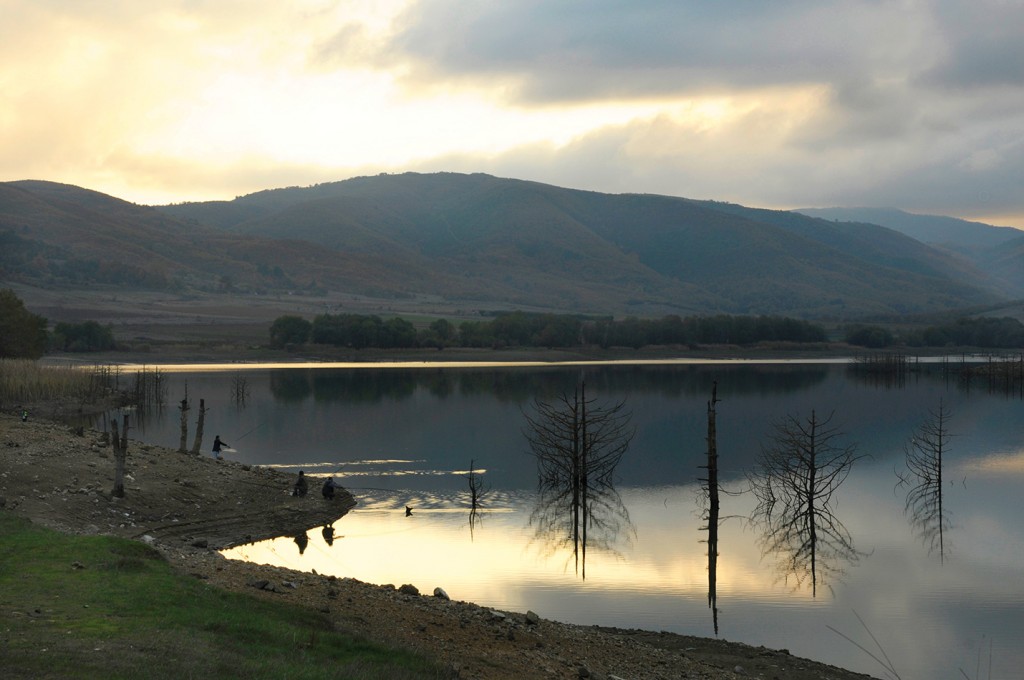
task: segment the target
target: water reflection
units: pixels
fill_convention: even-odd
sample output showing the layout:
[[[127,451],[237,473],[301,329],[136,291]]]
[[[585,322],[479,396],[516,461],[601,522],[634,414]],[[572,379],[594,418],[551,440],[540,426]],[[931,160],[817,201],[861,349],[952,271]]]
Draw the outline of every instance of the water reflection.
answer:
[[[529,523],[536,528],[535,539],[546,546],[546,554],[569,549],[576,571],[585,581],[587,548],[591,544],[602,550],[612,551],[624,529],[632,529],[628,513],[613,485],[614,473],[635,432],[629,423],[631,415],[624,410],[625,402],[601,407],[586,396],[586,383],[581,381],[570,397],[566,393],[553,402],[535,401],[533,415],[527,415],[527,438],[537,463],[539,496]]]
[[[628,543],[636,531],[630,520],[629,513],[617,491],[609,483],[586,489],[575,497],[571,488],[541,490],[529,520],[530,526],[534,528],[534,545],[541,545],[541,554],[545,557],[550,557],[562,552],[568,552],[567,562],[572,560],[575,571],[582,579],[586,580],[586,562],[588,549],[596,549],[607,553],[618,554],[617,546],[622,539]]]
[[[484,497],[490,492],[490,486],[483,481],[480,474],[478,474],[475,468],[475,461],[471,459],[469,472],[466,476],[468,485],[470,500],[469,525],[471,540],[473,540],[477,524],[480,520],[480,512]]]
[[[239,448],[238,461],[322,475],[335,473],[360,499],[358,508],[336,523],[335,551],[322,536],[321,526],[310,528],[305,553],[300,556],[292,534],[266,545],[240,547],[231,555],[377,583],[414,583],[426,592],[440,585],[458,599],[580,623],[713,635],[711,623],[718,622],[722,636],[872,672],[859,651],[826,629],[858,609],[901,667],[915,669],[916,676],[949,680],[973,657],[972,636],[996,632],[995,677],[1014,677],[1024,661],[1020,555],[1024,545],[1020,488],[1024,465],[1021,401],[982,389],[978,378],[969,392],[935,366],[911,376],[899,391],[852,378],[845,365],[654,367],[427,368],[411,397],[388,398],[408,391],[389,388],[378,400],[315,400],[309,369],[252,371],[250,400],[242,411],[229,399],[231,372],[169,375],[170,394],[180,399],[186,378],[189,394],[208,398],[208,432],[218,432]],[[755,495],[723,496],[718,519],[694,513],[695,468],[705,463],[706,404],[715,379],[723,402],[717,406],[719,477],[724,492],[746,479],[772,421],[788,413],[837,412],[858,449],[875,457],[855,464],[834,506],[859,548],[871,551],[834,584],[835,596],[812,599],[813,579],[807,575],[803,592],[793,592],[769,567],[765,541],[727,516],[752,516]],[[531,513],[537,507],[535,459],[525,453],[521,412],[536,397],[573,389],[583,373],[589,394],[612,402],[627,398],[638,431],[615,474],[615,488],[638,537],[628,545],[616,538],[615,554],[595,550],[596,529],[589,528],[585,582],[567,566],[573,558],[571,541],[562,543],[554,560],[541,559]],[[943,460],[944,506],[964,529],[956,534],[959,558],[934,559],[913,539],[903,518],[905,489],[893,494],[894,467],[903,468],[906,440],[941,397],[959,422],[955,445]],[[171,400],[162,417],[147,415],[146,442],[174,447],[179,442],[178,413]],[[473,507],[465,476],[468,461],[495,487],[466,527]],[[268,389],[269,382],[292,384],[299,401],[283,402]],[[560,536],[571,537],[571,517],[562,503]],[[411,372],[415,369],[357,368],[368,373]],[[707,555],[693,537],[709,538]],[[820,568],[821,546],[810,564]],[[403,516],[406,503],[416,510],[412,517]]]
[[[323,539],[328,546],[333,546],[334,540],[334,527],[330,524],[325,524],[321,531]]]
[[[720,493],[718,477],[717,420],[717,380],[712,385],[712,395],[707,405],[707,463],[705,467],[708,476],[700,480],[702,484],[702,496],[707,508],[702,518],[707,523],[699,529],[707,532],[708,580],[708,605],[712,612],[713,624],[715,635],[719,633],[717,598],[717,576]]]
[[[293,539],[298,548],[300,555],[304,554],[309,542],[308,536],[306,531],[302,531],[295,535]]]
[[[774,556],[783,581],[787,583],[792,579],[797,590],[809,584],[812,596],[816,596],[819,583],[829,586],[844,573],[844,564],[858,561],[861,554],[854,547],[852,537],[833,510],[833,496],[845,480],[858,457],[855,445],[840,445],[839,438],[843,435],[831,422],[834,414],[820,420],[814,411],[805,421],[791,415],[775,423],[768,444],[764,446],[757,467],[750,475],[751,487],[758,501],[751,520],[763,532],[760,542],[763,556]]]
[[[379,403],[385,400],[401,400],[410,398],[421,388],[441,400],[454,396],[486,396],[504,402],[527,402],[535,398],[547,399],[573,390],[581,375],[595,390],[613,392],[643,392],[671,397],[686,395],[706,394],[709,386],[704,380],[681,380],[680,375],[695,377],[702,375],[700,366],[635,366],[618,366],[613,372],[599,366],[585,367],[576,372],[557,368],[496,368],[472,370],[425,368],[414,370],[369,370],[307,369],[275,370],[270,373],[270,389],[276,400],[286,403],[298,403],[310,398],[317,402]],[[722,366],[719,379],[724,388],[737,395],[795,392],[813,387],[826,379],[830,368],[824,364],[803,365],[767,365],[758,367],[759,381],[749,380],[749,366]]]
[[[899,485],[908,487],[905,505],[905,512],[916,534],[928,548],[930,554],[938,553],[940,562],[944,562],[946,553],[945,532],[950,526],[948,508],[944,505],[943,456],[948,453],[950,434],[948,430],[949,411],[940,400],[938,408],[929,412],[929,417],[915,432],[910,442],[905,448],[905,472],[898,471]]]

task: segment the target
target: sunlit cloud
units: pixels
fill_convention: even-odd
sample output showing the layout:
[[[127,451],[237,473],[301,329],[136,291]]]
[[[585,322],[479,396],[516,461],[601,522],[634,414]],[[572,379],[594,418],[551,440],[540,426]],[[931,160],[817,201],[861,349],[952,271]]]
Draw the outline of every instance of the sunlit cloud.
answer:
[[[224,198],[268,188],[314,184],[356,176],[409,170],[484,172],[597,191],[671,194],[779,208],[842,205],[884,205],[1024,226],[1024,96],[1022,3],[1011,0],[908,2],[862,4],[791,2],[737,5],[688,2],[565,3],[433,0],[256,2],[87,3],[5,0],[0,38],[0,181],[33,178],[73,183],[144,204]]]
[[[964,474],[977,473],[988,475],[1024,475],[1024,450],[997,455],[993,455],[967,462],[958,467],[958,471],[962,471]]]

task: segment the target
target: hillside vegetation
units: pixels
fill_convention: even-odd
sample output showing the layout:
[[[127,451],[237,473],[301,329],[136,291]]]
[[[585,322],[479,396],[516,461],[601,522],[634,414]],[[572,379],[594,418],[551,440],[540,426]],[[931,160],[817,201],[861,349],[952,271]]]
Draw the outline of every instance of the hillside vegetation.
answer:
[[[847,223],[848,228],[858,229],[865,223],[880,225],[899,232],[919,241],[950,253],[972,263],[990,287],[1001,288],[1018,297],[1024,296],[1024,232],[1010,227],[998,227],[970,221],[942,216],[912,214],[892,208],[830,208],[826,209],[806,209],[799,211],[804,214]]]
[[[4,280],[49,287],[116,286],[126,289],[241,294],[338,292],[394,301],[395,308],[412,310],[422,300],[440,301],[463,310],[522,310],[658,317],[667,314],[742,314],[847,319],[943,311],[993,305],[1024,296],[1024,280],[1017,288],[964,254],[926,243],[883,226],[829,221],[789,212],[655,195],[610,195],[484,175],[410,173],[359,178],[302,188],[274,189],[226,201],[143,207],[77,187],[37,181],[0,183],[0,271]],[[1012,270],[1020,255],[1004,248],[1004,268]]]

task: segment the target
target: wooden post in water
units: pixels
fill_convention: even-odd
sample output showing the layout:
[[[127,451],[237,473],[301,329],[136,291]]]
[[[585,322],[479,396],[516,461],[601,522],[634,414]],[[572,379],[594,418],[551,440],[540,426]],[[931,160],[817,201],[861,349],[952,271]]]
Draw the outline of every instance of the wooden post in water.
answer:
[[[126,465],[127,449],[127,435],[129,427],[129,417],[126,413],[123,417],[123,430],[119,435],[117,422],[114,418],[111,423],[112,433],[111,441],[114,449],[115,463],[115,473],[114,486],[112,491],[112,495],[119,498],[124,498],[124,478]]]
[[[187,384],[186,387],[186,392],[184,397],[179,404],[180,418],[180,439],[178,452],[183,453],[188,453],[187,442],[187,435],[188,429],[187,414],[190,409],[188,402],[187,391]]]

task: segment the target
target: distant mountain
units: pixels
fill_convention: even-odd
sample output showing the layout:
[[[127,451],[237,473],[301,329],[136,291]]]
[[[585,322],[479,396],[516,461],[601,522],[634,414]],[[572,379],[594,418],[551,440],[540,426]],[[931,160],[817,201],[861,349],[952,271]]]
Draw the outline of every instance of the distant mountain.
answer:
[[[152,207],[141,206],[76,186],[40,181],[0,182],[0,281],[15,281],[51,287],[106,285],[145,289],[168,289],[186,291],[238,291],[252,292],[328,286],[365,294],[391,296],[400,295],[403,287],[414,288],[422,272],[384,277],[378,273],[390,263],[329,252],[314,244],[290,239],[271,239],[242,236],[173,217]]]
[[[914,214],[893,208],[838,208],[800,209],[795,212],[834,221],[864,223],[884,226],[907,235],[923,243],[947,247],[955,251],[982,250],[1024,237],[1024,232],[1010,227],[1001,227],[944,216]]]
[[[827,208],[823,209],[800,209],[800,213],[829,220],[852,223],[879,225],[898,231],[926,244],[938,247],[961,256],[972,263],[978,271],[983,273],[984,285],[1002,290],[1012,297],[1024,297],[1024,231],[1009,227],[997,226],[943,216],[913,214],[893,208]]]
[[[925,312],[992,304],[1015,296],[992,284],[967,257],[925,244],[882,226],[832,222],[794,213],[657,195],[609,195],[480,174],[407,174],[357,178],[309,187],[263,191],[229,201],[144,207],[73,186],[33,181],[0,183],[0,243],[10,244],[0,255],[0,277],[21,279],[46,277],[47,285],[103,284],[119,272],[133,274],[119,285],[248,292],[316,287],[379,297],[444,300],[477,309],[514,308],[640,315],[723,313],[852,318],[863,315]]]
[[[887,229],[872,227],[868,233],[790,212],[755,210],[732,205],[653,195],[608,195],[486,175],[408,174],[358,178],[310,187],[264,191],[224,203],[187,204],[163,207],[167,213],[240,233],[270,237],[292,236],[351,253],[396,253],[413,262],[428,262],[445,271],[458,272],[489,289],[499,284],[505,295],[527,300],[549,293],[544,305],[615,311],[718,311],[736,313],[784,313],[816,316],[906,312],[991,302],[1000,295],[976,284],[982,276],[966,262]]]

